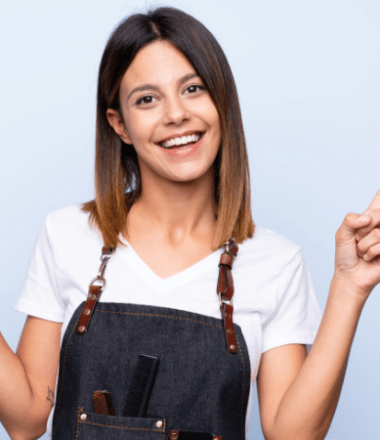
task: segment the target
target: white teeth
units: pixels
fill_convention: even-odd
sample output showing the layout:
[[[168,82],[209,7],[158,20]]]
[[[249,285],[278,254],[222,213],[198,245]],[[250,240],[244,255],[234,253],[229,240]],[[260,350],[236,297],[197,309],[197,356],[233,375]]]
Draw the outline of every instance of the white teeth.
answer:
[[[186,136],[178,137],[168,140],[161,144],[161,146],[165,148],[169,148],[173,146],[183,145],[192,142],[196,142],[200,139],[201,135],[196,133],[191,135]]]

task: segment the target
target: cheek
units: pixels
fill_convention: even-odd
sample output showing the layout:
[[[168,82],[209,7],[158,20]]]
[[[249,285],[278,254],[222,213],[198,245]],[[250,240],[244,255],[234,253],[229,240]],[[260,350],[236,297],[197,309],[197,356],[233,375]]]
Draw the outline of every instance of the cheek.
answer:
[[[148,117],[141,115],[137,115],[132,113],[127,116],[126,125],[130,136],[134,144],[138,144],[144,142],[148,139],[150,133],[149,128],[152,124]]]
[[[220,143],[221,139],[221,131],[219,115],[218,115],[217,111],[215,111],[213,121],[213,126],[215,134],[216,139],[217,137],[218,143]]]
[[[197,110],[197,112],[201,118],[202,119],[204,120],[212,131],[214,136],[215,135],[220,132],[220,126],[219,115],[216,108],[213,103],[214,102],[206,102],[208,103],[203,103]]]
[[[219,115],[214,105],[212,104],[209,109],[209,118],[210,124],[214,130],[216,135],[217,134],[220,135],[220,124]]]

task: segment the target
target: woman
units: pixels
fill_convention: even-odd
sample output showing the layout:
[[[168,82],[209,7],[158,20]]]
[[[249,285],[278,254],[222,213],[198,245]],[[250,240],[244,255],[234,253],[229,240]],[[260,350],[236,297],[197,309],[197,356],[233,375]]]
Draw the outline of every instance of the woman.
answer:
[[[255,225],[251,218],[248,165],[236,88],[227,60],[215,39],[197,20],[174,8],[159,8],[145,15],[135,14],[119,25],[108,42],[100,67],[98,89],[96,172],[96,201],[50,213],[42,228],[16,309],[28,314],[16,356],[1,336],[0,341],[1,377],[0,418],[13,439],[38,438],[48,429],[53,438],[183,438],[245,439],[248,426],[252,384],[257,377],[261,422],[266,439],[324,438],[337,405],[355,329],[367,297],[380,279],[380,192],[375,197],[364,216],[348,214],[337,232],[335,269],[323,320],[300,248],[280,235]],[[140,353],[158,358],[144,415],[136,414],[131,398],[139,371],[153,364]],[[103,245],[102,265],[96,278],[98,259]],[[105,407],[98,408],[99,395],[104,398]],[[315,343],[307,356],[306,344]]]

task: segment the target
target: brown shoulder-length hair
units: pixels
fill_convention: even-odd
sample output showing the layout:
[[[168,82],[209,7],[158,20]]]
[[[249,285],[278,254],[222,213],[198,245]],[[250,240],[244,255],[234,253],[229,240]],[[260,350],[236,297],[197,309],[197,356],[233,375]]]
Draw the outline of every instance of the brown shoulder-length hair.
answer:
[[[202,80],[216,107],[219,115],[221,134],[221,145],[214,163],[215,176],[216,226],[212,242],[212,249],[217,250],[232,236],[238,244],[253,236],[255,227],[251,213],[249,165],[238,97],[235,82],[227,59],[222,49],[210,31],[201,23],[193,17],[175,7],[159,7],[144,14],[140,13],[134,14],[122,21],[110,36],[102,57],[99,70],[97,97],[95,174],[95,199],[82,205],[82,210],[90,214],[89,219],[90,225],[98,227],[102,234],[105,245],[112,247],[123,245],[117,232],[125,230],[129,207],[137,200],[141,192],[140,172],[135,149],[122,141],[108,122],[106,112],[108,108],[117,109],[121,115],[119,96],[120,83],[126,71],[136,55],[143,47],[157,40],[169,41],[185,55]]]

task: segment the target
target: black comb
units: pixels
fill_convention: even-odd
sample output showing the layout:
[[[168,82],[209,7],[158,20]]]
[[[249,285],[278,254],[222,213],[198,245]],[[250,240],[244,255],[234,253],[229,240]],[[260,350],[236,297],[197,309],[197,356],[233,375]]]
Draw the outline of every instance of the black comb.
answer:
[[[144,417],[146,412],[147,407],[155,376],[158,364],[158,358],[156,357],[143,354],[139,354],[138,358],[126,399],[126,406],[124,415],[128,417]]]

